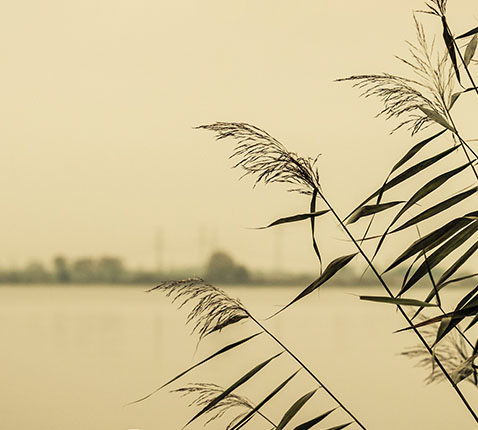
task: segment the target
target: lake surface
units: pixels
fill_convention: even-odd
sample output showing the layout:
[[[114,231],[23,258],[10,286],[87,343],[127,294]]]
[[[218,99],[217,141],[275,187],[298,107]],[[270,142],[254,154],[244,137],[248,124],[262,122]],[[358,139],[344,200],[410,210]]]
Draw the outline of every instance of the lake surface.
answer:
[[[178,310],[160,293],[145,294],[142,287],[0,287],[0,416],[1,428],[11,430],[127,430],[180,429],[197,411],[187,407],[190,400],[165,390],[138,404],[125,406],[129,402],[147,394],[173,376],[227,343],[258,331],[250,322],[230,327],[223,336],[211,336],[202,342],[196,351],[197,337],[189,335],[190,328],[184,326],[186,313]],[[337,288],[329,286],[318,295],[312,295],[272,320],[264,321],[268,328],[283,340],[361,420],[369,430],[477,429],[448,383],[425,385],[426,371],[398,353],[417,342],[411,333],[391,334],[405,324],[392,305],[359,302],[355,294],[380,294],[379,290],[363,288]],[[262,335],[238,349],[241,355],[228,354],[180,380],[172,388],[178,388],[190,382],[216,382],[222,385],[230,384],[260,361],[272,356],[279,349],[266,337]],[[299,288],[229,288],[230,295],[241,299],[258,318],[265,318],[294,297]],[[296,369],[297,365],[283,355],[264,369],[258,379],[243,387],[243,392],[256,403]],[[302,371],[264,412],[276,422],[280,420],[282,410],[316,385]],[[302,411],[301,419],[292,422],[291,428],[334,406],[320,389]],[[472,404],[478,407],[478,389],[464,382],[462,388]],[[337,411],[326,420],[323,429],[348,420],[344,415]],[[252,429],[270,429],[266,422],[256,419],[247,426]],[[199,420],[187,428],[201,429],[204,421]],[[225,428],[224,423],[209,428]]]

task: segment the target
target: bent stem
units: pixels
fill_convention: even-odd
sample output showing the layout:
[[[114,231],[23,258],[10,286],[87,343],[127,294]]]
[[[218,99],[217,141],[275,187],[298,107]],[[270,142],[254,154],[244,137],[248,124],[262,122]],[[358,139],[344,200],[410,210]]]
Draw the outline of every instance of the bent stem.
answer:
[[[253,316],[246,310],[249,317],[256,324],[267,334],[293,359],[308,373],[333,400],[337,403],[342,410],[348,414],[361,429],[366,430],[364,426],[350,411],[323,383],[296,355],[271,332]]]
[[[465,397],[462,392],[454,381],[441,362],[433,352],[431,348],[418,330],[414,325],[408,315],[400,305],[396,305],[402,315],[419,339],[445,376],[477,424],[478,424],[478,416]],[[346,226],[320,190],[318,190],[318,195],[322,199],[344,231],[354,244],[382,286],[390,297],[394,298],[393,294],[381,275],[379,273],[370,259],[364,251],[350,231]]]

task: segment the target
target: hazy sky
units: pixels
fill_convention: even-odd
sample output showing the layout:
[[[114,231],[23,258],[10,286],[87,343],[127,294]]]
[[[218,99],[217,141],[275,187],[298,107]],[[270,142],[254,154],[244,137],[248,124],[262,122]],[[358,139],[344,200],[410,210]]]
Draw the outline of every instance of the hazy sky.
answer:
[[[404,131],[389,137],[393,124],[373,118],[379,106],[375,101],[359,99],[357,90],[332,80],[353,74],[404,71],[394,54],[406,55],[405,39],[414,40],[412,10],[424,7],[422,1],[248,0],[237,2],[220,0],[184,1],[123,0],[43,1],[21,0],[2,3],[0,17],[1,86],[0,167],[1,186],[0,266],[19,265],[36,258],[45,261],[60,253],[71,257],[117,255],[132,265],[151,267],[159,260],[164,267],[203,263],[213,248],[229,249],[240,261],[256,268],[272,268],[279,264],[292,271],[314,268],[306,223],[267,232],[246,229],[267,224],[275,218],[307,210],[307,199],[289,194],[280,186],[252,188],[251,180],[237,181],[242,172],[231,170],[228,158],[233,142],[216,143],[211,133],[192,129],[197,125],[219,121],[250,122],[265,129],[293,150],[310,156],[321,152],[320,167],[323,188],[343,214],[380,183],[395,159],[412,143]],[[458,34],[476,26],[478,10],[470,11],[470,0],[449,0],[450,24]],[[321,233],[341,240],[341,232],[331,224]],[[440,30],[436,18],[423,16],[427,28]],[[154,246],[158,235],[162,246]]]

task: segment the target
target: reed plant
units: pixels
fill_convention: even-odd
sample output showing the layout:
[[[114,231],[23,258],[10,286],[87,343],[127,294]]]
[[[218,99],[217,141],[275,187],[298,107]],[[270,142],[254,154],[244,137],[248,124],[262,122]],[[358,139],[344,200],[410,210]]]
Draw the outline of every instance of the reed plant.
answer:
[[[415,360],[427,370],[426,382],[446,381],[462,402],[464,414],[470,414],[478,429],[478,412],[461,388],[465,382],[478,386],[478,339],[476,331],[478,320],[478,287],[470,283],[478,273],[460,274],[478,250],[478,156],[473,147],[473,139],[464,139],[453,109],[465,97],[478,94],[472,71],[478,40],[478,27],[455,35],[447,20],[447,0],[431,0],[414,15],[417,41],[409,44],[409,57],[398,59],[408,67],[409,77],[386,73],[359,75],[338,79],[360,89],[364,97],[377,97],[384,108],[377,114],[395,122],[392,132],[406,128],[411,136],[403,155],[391,168],[382,185],[346,215],[339,214],[321,187],[317,158],[304,157],[289,150],[281,142],[259,127],[245,123],[221,122],[199,126],[198,129],[212,132],[219,141],[227,140],[233,143],[231,158],[235,166],[258,183],[286,185],[289,191],[302,194],[307,199],[308,209],[304,212],[277,219],[264,228],[306,221],[310,227],[311,247],[319,263],[317,277],[294,298],[266,320],[260,320],[237,299],[199,278],[164,281],[150,291],[162,291],[181,307],[189,307],[188,321],[201,339],[210,336],[222,336],[231,326],[245,323],[243,336],[223,346],[137,401],[144,401],[160,390],[178,382],[188,373],[219,360],[240,361],[245,344],[262,342],[270,353],[243,374],[231,375],[232,382],[224,388],[212,382],[199,382],[175,388],[176,392],[193,399],[191,406],[197,410],[184,426],[202,420],[206,423],[226,421],[223,428],[236,430],[244,427],[305,430],[318,427],[330,430],[346,428],[368,428],[339,397],[330,384],[314,371],[280,338],[267,328],[268,320],[294,306],[327,283],[346,266],[357,260],[363,260],[383,289],[384,294],[359,298],[396,308],[403,318],[403,328],[397,331],[413,331],[418,344],[403,352],[403,356]],[[356,249],[353,253],[324,260],[316,235],[315,224],[323,217],[331,217]],[[246,384],[261,378],[265,367],[274,367],[276,382],[262,398],[247,399],[240,393]],[[424,13],[438,19],[443,30],[438,38],[430,38],[421,22]],[[407,245],[389,262],[384,251],[392,239],[403,234]],[[288,389],[297,380],[299,373],[305,374],[315,386],[294,397]],[[406,267],[401,285],[390,285],[385,274]],[[288,407],[277,407],[271,417],[263,407],[275,404],[279,395],[288,397]],[[332,405],[311,416],[303,408],[313,401],[316,407],[327,402]],[[454,303],[445,292],[460,285],[463,295]],[[293,368],[286,373],[277,363],[286,360]],[[419,283],[428,287],[426,297],[419,296]],[[425,148],[433,154],[424,157]],[[320,396],[327,401],[316,400]]]

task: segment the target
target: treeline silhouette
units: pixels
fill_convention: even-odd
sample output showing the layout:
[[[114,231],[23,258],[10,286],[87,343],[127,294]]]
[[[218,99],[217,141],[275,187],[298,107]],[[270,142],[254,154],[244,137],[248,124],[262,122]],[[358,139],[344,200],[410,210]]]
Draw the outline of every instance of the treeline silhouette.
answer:
[[[318,275],[313,273],[295,274],[288,273],[279,270],[266,272],[252,271],[245,266],[236,262],[230,254],[224,251],[216,251],[211,254],[204,267],[186,267],[170,270],[156,270],[134,269],[128,268],[120,257],[106,256],[96,258],[88,257],[69,259],[61,255],[54,258],[49,265],[45,265],[40,262],[32,262],[21,268],[11,269],[0,269],[0,283],[7,284],[142,284],[153,285],[161,281],[189,277],[193,274],[202,277],[208,282],[215,284],[256,285],[303,285],[311,282]],[[373,279],[369,279],[370,274],[362,275],[346,269],[334,279],[334,285],[374,285]]]

